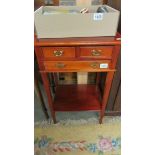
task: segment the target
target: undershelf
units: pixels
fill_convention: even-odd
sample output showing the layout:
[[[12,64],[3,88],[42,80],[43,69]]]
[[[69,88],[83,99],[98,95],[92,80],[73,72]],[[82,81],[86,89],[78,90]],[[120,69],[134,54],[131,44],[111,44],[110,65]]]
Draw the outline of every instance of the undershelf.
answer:
[[[99,111],[101,108],[99,98],[99,93],[96,85],[60,85],[56,87],[56,92],[54,100],[54,110],[57,111]]]

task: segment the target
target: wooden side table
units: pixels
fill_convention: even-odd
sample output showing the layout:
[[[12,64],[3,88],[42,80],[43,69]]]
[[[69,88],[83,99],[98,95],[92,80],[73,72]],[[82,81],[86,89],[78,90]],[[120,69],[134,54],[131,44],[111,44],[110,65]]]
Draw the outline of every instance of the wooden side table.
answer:
[[[112,82],[118,57],[120,50],[121,43],[119,33],[114,37],[105,37],[73,38],[51,39],[37,39],[35,35],[34,41],[35,51],[39,67],[45,90],[47,95],[49,107],[51,111],[52,118],[54,123],[56,123],[56,119],[55,114],[56,111],[99,111],[100,115],[99,122],[102,123],[102,119],[104,115],[105,109],[107,102]],[[51,91],[48,77],[48,73],[55,73],[57,72],[107,72],[104,88],[104,93],[102,94],[98,86],[99,81],[99,77],[97,77],[97,81],[95,85],[90,85],[86,84],[80,85],[56,85],[55,93],[54,98],[51,94]]]

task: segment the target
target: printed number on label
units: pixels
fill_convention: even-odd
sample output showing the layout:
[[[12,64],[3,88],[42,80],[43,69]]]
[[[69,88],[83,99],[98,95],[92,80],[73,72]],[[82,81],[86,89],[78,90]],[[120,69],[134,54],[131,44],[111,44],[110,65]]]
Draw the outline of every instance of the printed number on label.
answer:
[[[102,20],[103,18],[103,13],[94,13],[94,20]]]
[[[108,68],[108,64],[106,63],[102,63],[104,64],[100,64],[100,68]]]

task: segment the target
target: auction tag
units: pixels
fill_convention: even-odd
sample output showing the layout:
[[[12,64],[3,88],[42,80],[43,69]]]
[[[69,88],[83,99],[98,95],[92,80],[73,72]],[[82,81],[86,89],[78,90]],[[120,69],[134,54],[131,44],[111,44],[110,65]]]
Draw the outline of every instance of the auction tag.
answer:
[[[100,63],[100,68],[108,68],[108,64],[106,63],[102,63],[101,65]]]
[[[94,13],[93,19],[96,21],[102,20],[103,18],[103,13]]]

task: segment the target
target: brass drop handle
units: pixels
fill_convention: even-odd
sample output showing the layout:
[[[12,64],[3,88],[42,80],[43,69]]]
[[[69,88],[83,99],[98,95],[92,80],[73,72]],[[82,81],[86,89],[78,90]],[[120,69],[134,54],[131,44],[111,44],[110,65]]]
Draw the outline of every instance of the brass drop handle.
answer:
[[[62,56],[63,55],[63,51],[61,50],[56,50],[52,53],[54,53],[54,56]]]
[[[100,50],[92,50],[92,56],[100,56],[102,51]]]
[[[57,63],[56,66],[58,68],[64,68],[65,66],[65,64],[61,63]]]
[[[97,68],[98,67],[98,63],[95,62],[90,65],[92,68]]]

